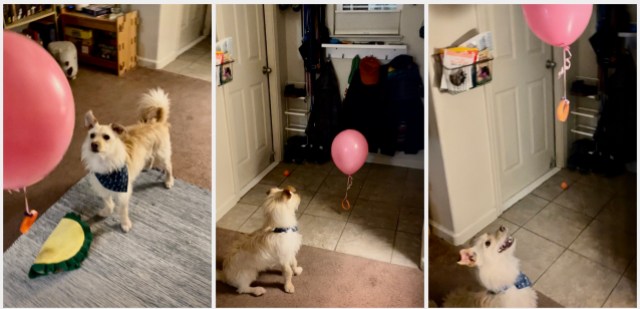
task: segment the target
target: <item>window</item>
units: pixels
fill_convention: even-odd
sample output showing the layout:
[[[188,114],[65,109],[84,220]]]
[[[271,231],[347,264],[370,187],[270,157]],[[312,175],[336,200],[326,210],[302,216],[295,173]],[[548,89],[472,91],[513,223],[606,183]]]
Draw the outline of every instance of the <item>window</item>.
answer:
[[[340,4],[328,7],[329,13],[329,26],[332,31],[332,36],[337,37],[365,37],[376,36],[380,37],[389,36],[400,36],[400,20],[402,5],[392,4]]]
[[[399,11],[402,5],[392,4],[341,4],[337,6],[337,11]]]

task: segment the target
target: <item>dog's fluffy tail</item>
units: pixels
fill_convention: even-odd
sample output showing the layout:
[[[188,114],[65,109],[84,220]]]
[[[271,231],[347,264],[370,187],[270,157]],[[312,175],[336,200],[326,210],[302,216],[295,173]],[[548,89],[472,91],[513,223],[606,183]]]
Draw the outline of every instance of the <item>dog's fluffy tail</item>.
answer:
[[[139,121],[146,123],[151,123],[155,122],[166,123],[169,117],[169,110],[170,102],[167,92],[166,94],[162,88],[150,89],[146,94],[144,94],[139,102]]]

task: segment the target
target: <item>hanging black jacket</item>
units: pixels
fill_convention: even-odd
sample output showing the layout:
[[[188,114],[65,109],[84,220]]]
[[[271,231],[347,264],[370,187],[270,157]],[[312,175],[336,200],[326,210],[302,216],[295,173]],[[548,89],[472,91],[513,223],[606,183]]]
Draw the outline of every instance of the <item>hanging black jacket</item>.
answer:
[[[389,155],[393,155],[397,151],[403,151],[408,154],[415,154],[424,148],[424,120],[423,85],[417,64],[413,62],[413,58],[408,55],[401,55],[394,58],[388,65],[388,71],[386,81],[384,85],[386,97],[384,109],[386,117],[385,128],[382,132],[380,143],[381,153]]]
[[[331,144],[335,136],[339,133],[341,129],[340,125],[341,101],[339,86],[334,68],[331,62],[327,62],[322,65],[320,76],[314,83],[314,93],[313,97],[310,117],[305,132],[309,139],[310,151],[314,152],[310,161],[314,161],[320,163],[330,160],[330,150]]]

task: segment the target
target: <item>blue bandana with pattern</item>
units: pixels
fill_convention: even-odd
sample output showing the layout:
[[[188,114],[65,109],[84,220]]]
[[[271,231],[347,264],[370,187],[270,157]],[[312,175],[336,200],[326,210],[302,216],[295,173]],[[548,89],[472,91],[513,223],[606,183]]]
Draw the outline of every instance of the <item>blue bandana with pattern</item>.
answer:
[[[531,287],[531,283],[529,279],[524,273],[520,272],[514,284],[510,286],[506,286],[501,289],[497,291],[490,290],[489,292],[492,294],[498,294],[507,290],[513,286],[514,286],[518,289],[523,289],[529,287]]]
[[[128,170],[126,165],[119,169],[107,174],[94,173],[99,182],[107,189],[116,192],[127,192],[128,186]]]
[[[298,231],[298,227],[296,226],[292,227],[288,227],[284,228],[278,227],[274,228],[273,232],[276,233],[285,233],[290,231],[292,232],[296,232]]]

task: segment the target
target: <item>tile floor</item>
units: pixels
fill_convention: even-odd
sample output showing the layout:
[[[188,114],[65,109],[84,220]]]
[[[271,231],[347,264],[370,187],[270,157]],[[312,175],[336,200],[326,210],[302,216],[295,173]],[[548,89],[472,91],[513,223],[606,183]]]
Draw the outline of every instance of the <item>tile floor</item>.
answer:
[[[349,200],[352,206],[349,211],[343,211],[340,205],[346,189],[346,177],[330,162],[322,165],[312,164],[297,165],[281,163],[267,175],[253,188],[224,216],[217,223],[217,227],[248,233],[262,226],[263,215],[259,205],[264,201],[265,193],[270,187],[290,185],[294,186],[300,194],[302,199],[298,212],[299,226],[303,235],[303,244],[306,245],[409,267],[419,267],[424,215],[424,171],[420,170],[374,164],[366,164],[354,176],[353,184],[349,192]],[[287,169],[292,173],[286,178],[282,172]]]
[[[566,307],[636,307],[636,256],[636,174],[631,174],[610,178],[593,175],[582,175],[566,170],[562,170],[505,212],[483,231],[494,231],[501,224],[509,228],[517,240],[516,255],[521,261],[522,269],[534,283],[534,288]],[[565,191],[560,188],[561,181],[566,181],[569,186]]]
[[[207,37],[190,49],[186,51],[169,64],[161,69],[163,70],[187,76],[204,80],[211,82],[212,80],[212,50],[210,37]]]

